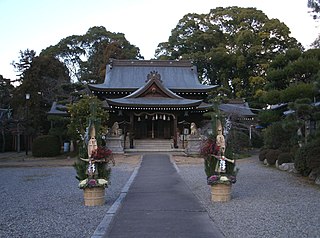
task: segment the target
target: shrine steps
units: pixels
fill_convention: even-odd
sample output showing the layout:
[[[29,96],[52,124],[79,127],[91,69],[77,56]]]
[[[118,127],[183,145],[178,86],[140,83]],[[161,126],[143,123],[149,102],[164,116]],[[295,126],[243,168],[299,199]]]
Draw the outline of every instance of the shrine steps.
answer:
[[[135,139],[134,142],[134,148],[130,148],[128,147],[130,146],[126,145],[125,153],[129,153],[154,152],[168,152],[172,153],[183,154],[184,153],[184,149],[176,148],[173,147],[173,143],[172,140],[168,139]]]

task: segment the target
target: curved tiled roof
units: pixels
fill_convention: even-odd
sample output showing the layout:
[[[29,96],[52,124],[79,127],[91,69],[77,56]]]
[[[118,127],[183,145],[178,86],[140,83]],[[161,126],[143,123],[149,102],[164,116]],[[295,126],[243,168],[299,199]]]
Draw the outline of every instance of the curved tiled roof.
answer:
[[[112,90],[135,90],[145,85],[147,75],[152,71],[157,71],[161,76],[161,80],[163,81],[163,85],[173,91],[208,91],[215,87],[215,86],[204,85],[199,82],[196,67],[192,65],[191,61],[144,60],[113,60],[111,64],[107,66],[105,80],[103,84],[90,84],[88,85],[91,90],[105,91]]]
[[[229,104],[220,104],[219,107],[220,110],[223,111],[228,114],[232,114],[242,116],[256,116],[256,114],[252,112],[248,104],[248,103],[245,102],[241,104],[236,103],[238,104],[227,103]]]

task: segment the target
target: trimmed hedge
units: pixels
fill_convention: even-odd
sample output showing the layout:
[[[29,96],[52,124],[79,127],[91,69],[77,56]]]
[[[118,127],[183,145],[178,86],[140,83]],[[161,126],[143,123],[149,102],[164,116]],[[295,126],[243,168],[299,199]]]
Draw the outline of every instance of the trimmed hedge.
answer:
[[[296,170],[304,176],[306,176],[310,173],[312,169],[319,168],[320,168],[320,146],[319,148],[320,143],[320,139],[315,140],[303,145],[302,147],[298,149],[297,154],[296,152],[294,162]]]
[[[262,149],[261,151],[260,149],[259,157],[259,161],[263,161],[262,162],[266,159],[266,155],[269,151],[269,149]]]
[[[281,151],[276,149],[271,149],[267,152],[266,156],[267,162],[269,165],[275,165],[276,162],[280,153],[281,153]]]
[[[280,153],[278,157],[278,165],[280,165],[284,163],[289,163],[293,162],[294,158],[290,153]]]
[[[35,139],[32,146],[32,153],[34,157],[51,157],[59,155],[61,152],[61,147],[59,138],[57,136],[47,135],[43,135],[45,136],[40,136]]]

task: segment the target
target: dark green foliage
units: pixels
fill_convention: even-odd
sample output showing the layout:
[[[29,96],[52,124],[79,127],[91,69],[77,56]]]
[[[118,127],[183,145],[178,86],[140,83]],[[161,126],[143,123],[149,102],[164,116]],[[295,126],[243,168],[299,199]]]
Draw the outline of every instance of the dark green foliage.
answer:
[[[70,79],[66,67],[59,60],[52,57],[39,56],[33,58],[30,66],[21,74],[22,82],[19,86],[17,86],[13,92],[13,96],[10,104],[14,110],[14,117],[20,120],[26,117],[28,111],[28,121],[27,119],[28,134],[31,135],[47,134],[51,125],[47,119],[47,112],[49,111],[52,104],[56,99],[58,95],[64,94],[64,93],[61,87],[62,84],[70,84]],[[26,93],[30,94],[30,99],[26,101],[25,97]]]
[[[269,149],[262,149],[261,151],[260,149],[259,157],[259,161],[263,161],[262,162],[266,159],[266,155],[269,151]]]
[[[292,155],[293,154],[287,153],[280,153],[278,157],[278,165],[280,165],[284,163],[289,163],[293,162],[294,158]]]
[[[309,143],[309,149],[306,155],[306,162],[309,169],[320,168],[320,139],[317,139]]]
[[[213,157],[209,157],[206,159],[204,159],[205,171],[205,172],[207,176],[207,178],[214,174],[215,170],[214,170],[216,166],[217,160],[212,158]]]
[[[259,132],[257,132],[253,130],[252,133],[252,137],[251,144],[253,148],[260,148],[262,147],[264,142],[263,139],[263,135]]]
[[[307,164],[308,168],[312,169],[316,168],[320,168],[320,147],[318,146],[319,147],[314,147],[308,152],[307,157]]]
[[[59,43],[53,46],[50,46],[42,51],[40,55],[43,56],[53,56],[60,59],[68,67],[71,77],[74,81],[78,81],[90,83],[102,83],[105,75],[105,67],[111,58],[118,59],[142,59],[139,48],[131,44],[126,39],[124,33],[114,33],[106,30],[106,28],[102,26],[95,26],[88,29],[86,33],[82,35],[74,35],[61,39]]]
[[[285,130],[284,129],[281,122],[275,122],[265,130],[264,135],[264,143],[266,148],[274,149],[278,149],[282,147],[286,148],[289,147],[292,134]]]
[[[226,161],[226,174],[232,175],[236,175],[239,169],[238,168],[236,169],[235,163],[233,163]],[[225,155],[228,159],[235,160],[235,157],[231,148],[229,147],[227,147],[225,153]]]
[[[96,129],[98,134],[101,134],[104,129],[101,125],[106,125],[109,115],[102,107],[102,102],[94,96],[90,96],[84,95],[82,99],[75,103],[68,105],[68,109],[71,116],[70,118],[70,122],[67,127],[69,137],[75,141],[81,140],[81,135],[85,135],[84,134],[90,118],[90,111],[92,106],[95,105],[95,123]],[[98,136],[96,139],[100,142],[101,137]]]
[[[298,172],[304,176],[306,176],[310,173],[311,169],[307,166],[307,162],[306,157],[308,156],[306,156],[309,150],[313,148],[309,145],[311,144],[305,144],[305,145],[298,149],[295,155],[294,164],[295,168]]]
[[[211,10],[208,14],[199,14],[191,13],[184,16],[173,30],[167,42],[160,43],[156,51],[156,55],[158,59],[192,59],[198,69],[200,80],[210,84],[222,85],[232,93],[232,97],[251,97],[263,89],[267,82],[261,75],[264,75],[270,61],[271,63],[277,54],[286,52],[289,48],[301,48],[295,39],[289,36],[290,32],[289,28],[277,19],[269,19],[263,12],[253,8],[228,7],[226,8],[219,7]],[[278,78],[278,83],[284,81],[282,77]],[[285,75],[284,71],[281,75]]]
[[[107,163],[98,163],[97,165],[98,175],[99,173],[99,178],[103,178],[107,180],[108,182],[111,174],[111,169]]]
[[[260,122],[260,124],[266,126],[274,122],[279,121],[281,117],[281,113],[280,111],[268,110],[261,110],[258,115],[258,119]]]
[[[276,162],[280,153],[281,153],[281,151],[276,149],[270,149],[266,155],[266,159],[268,164],[271,165],[275,165]]]
[[[245,131],[234,129],[233,129],[229,132],[227,144],[227,148],[229,148],[235,153],[240,153],[245,149],[250,147],[250,141],[248,133],[249,133],[248,129],[245,129]]]
[[[86,179],[88,177],[86,173],[87,168],[87,164],[86,162],[79,159],[78,160],[78,161],[74,163],[73,167],[75,168],[77,174],[76,178],[80,181]]]
[[[55,136],[47,135],[43,135],[45,136],[40,136],[35,139],[32,146],[32,153],[34,157],[53,157],[59,155],[61,152],[61,146],[59,138]]]
[[[281,91],[281,97],[280,97],[282,102],[291,102],[297,100],[295,99],[303,98],[307,98],[312,99],[315,95],[314,89],[314,85],[309,83],[300,83],[288,87],[285,89]]]
[[[77,174],[76,178],[80,181],[85,179],[88,178],[87,171],[88,163],[79,159],[78,160],[73,166],[75,169]],[[111,169],[107,163],[96,163],[98,173],[98,178],[105,178],[108,182],[111,174]]]
[[[69,122],[70,124],[70,118],[68,117],[58,116],[54,115],[52,116],[48,116],[48,120],[51,121],[51,125],[52,125],[49,131],[49,134],[55,136],[59,137],[61,143],[63,143],[66,139],[67,141],[67,131],[66,129]]]
[[[217,165],[218,159],[212,155],[216,152],[214,151],[215,145],[215,139],[211,138],[208,139],[202,142],[201,149],[201,154],[204,158],[204,162],[205,172],[207,176],[207,178],[217,173],[215,171]],[[226,174],[233,175],[235,175],[235,164],[227,161],[226,164]],[[229,159],[234,159],[233,156],[234,158],[232,151],[229,147],[227,147],[225,152],[225,156]]]

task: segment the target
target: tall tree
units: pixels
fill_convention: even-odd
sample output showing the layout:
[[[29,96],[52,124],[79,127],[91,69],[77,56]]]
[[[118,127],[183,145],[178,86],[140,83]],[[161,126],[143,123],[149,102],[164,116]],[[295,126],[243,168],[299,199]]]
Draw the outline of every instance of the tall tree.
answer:
[[[10,79],[7,79],[0,75],[0,108],[6,108],[10,107],[10,101],[12,97],[12,92],[14,88],[15,87],[11,84]]]
[[[277,54],[286,52],[290,48],[302,48],[300,44],[293,38],[289,36],[290,32],[289,28],[283,23],[276,19],[270,19],[261,11],[254,8],[244,8],[234,7],[222,8],[212,9],[208,14],[188,14],[183,17],[172,31],[168,41],[159,44],[155,55],[160,59],[192,59],[198,68],[200,80],[205,83],[222,85],[231,92],[233,97],[251,97],[266,84],[265,73],[268,66],[272,60]]]
[[[105,27],[99,26],[101,27],[92,27],[83,35],[75,35],[69,36],[61,40],[57,45],[51,46],[42,51],[40,55],[48,55],[56,57],[68,67],[70,75],[73,81],[89,82],[92,83],[96,82],[98,83],[103,81],[104,77],[105,67],[110,57],[121,59],[123,58],[128,59],[139,59],[143,58],[140,54],[139,48],[130,44],[122,33],[113,33],[106,30]],[[112,47],[117,45],[117,51]]]
[[[290,49],[286,53],[277,55],[271,64],[267,72],[267,76],[268,82],[266,85],[265,90],[275,89],[278,90],[284,90],[289,86],[293,84],[304,83],[311,83],[315,81],[318,76],[318,74],[320,67],[320,49],[310,49],[302,53],[297,49]]]
[[[0,75],[0,111],[1,109],[0,116],[0,151],[3,152],[5,151],[6,143],[6,136],[5,136],[11,117],[10,101],[12,97],[12,92],[14,88],[12,84],[10,83],[10,79],[7,79]],[[7,110],[2,110],[5,109]]]
[[[316,48],[319,49],[320,47],[320,33],[318,36],[311,45],[312,48]]]
[[[26,118],[26,107],[27,105],[29,110],[28,114],[30,126],[33,130],[33,133],[47,132],[48,128],[48,123],[46,114],[49,110],[53,101],[55,101],[57,96],[63,94],[61,85],[63,84],[70,83],[70,79],[66,67],[58,60],[52,57],[44,56],[38,56],[33,59],[28,69],[24,71],[22,84],[15,88],[12,103],[15,111],[14,115],[19,118]],[[30,99],[26,102],[25,95],[30,93]]]
[[[19,77],[16,81],[21,83],[21,82],[23,79],[23,75],[26,70],[29,69],[33,60],[36,55],[36,52],[33,50],[27,49],[24,51],[20,50],[19,54],[19,62],[12,61],[14,62],[10,63],[12,64],[15,70],[15,71],[19,73],[17,76]]]

